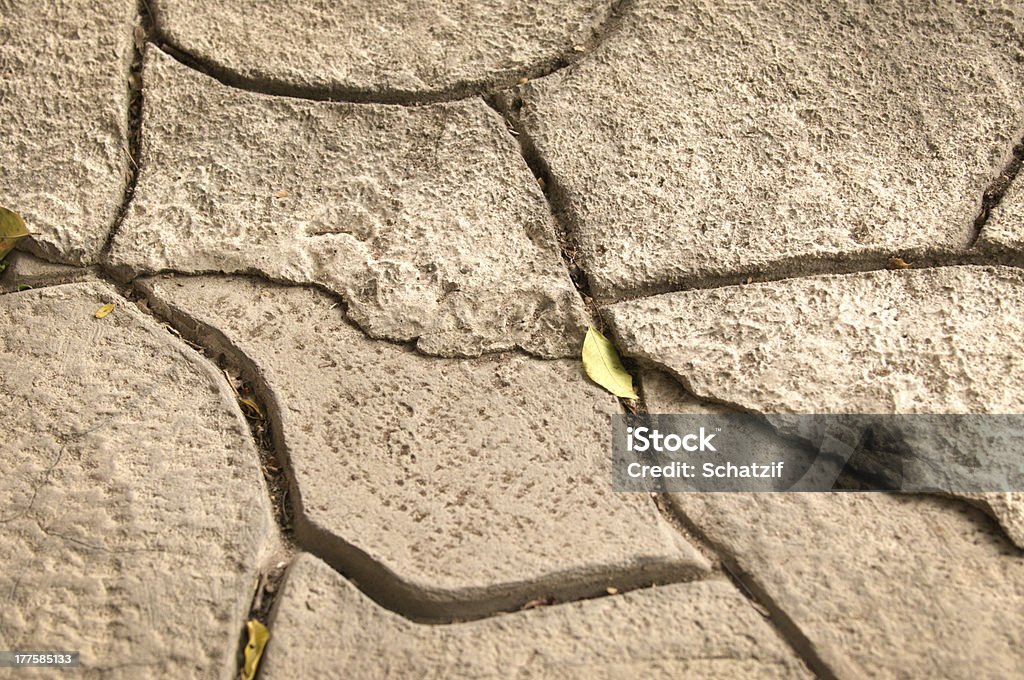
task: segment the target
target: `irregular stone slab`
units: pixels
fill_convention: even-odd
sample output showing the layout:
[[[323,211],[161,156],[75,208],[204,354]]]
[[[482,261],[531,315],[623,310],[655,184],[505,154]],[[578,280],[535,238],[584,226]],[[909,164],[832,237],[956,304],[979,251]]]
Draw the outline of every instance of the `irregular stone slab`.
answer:
[[[277,450],[290,462],[298,541],[357,581],[367,593],[410,616],[430,618],[478,616],[552,594],[561,600],[603,593],[606,586],[629,587],[703,575],[708,563],[661,518],[647,494],[613,494],[609,482],[608,437],[616,400],[586,380],[577,361],[544,361],[516,354],[457,361],[423,356],[403,346],[370,340],[349,324],[333,299],[319,291],[224,277],[166,277],[139,282],[154,309],[244,364],[269,408]]]
[[[613,3],[608,0],[541,0],[525,3],[508,0],[492,0],[488,2],[424,0],[413,3],[390,0],[359,0],[340,7],[308,0],[264,2],[255,7],[241,0],[212,4],[194,0],[161,0],[151,3],[159,30],[169,42],[234,80],[239,80],[266,89],[379,101],[434,100],[466,97],[498,85],[509,86],[522,76],[535,76],[572,60],[590,43],[609,15]]]
[[[301,554],[289,570],[261,675],[269,680],[302,677],[322,677],[326,668],[350,678],[410,677],[453,678],[515,677],[520,678],[726,678],[749,677],[782,678],[810,677],[807,671],[731,584],[719,580],[638,590],[623,595],[530,610],[468,623],[429,626],[414,623],[376,605],[325,564],[307,554]]]
[[[696,395],[764,413],[1021,413],[1024,404],[1024,270],[1007,267],[952,266],[939,268],[820,276],[666,294],[605,307],[606,315],[625,354],[664,365]]]
[[[1022,56],[1024,9],[1002,3],[944,1],[927,5],[857,2],[844,4],[787,2],[757,5],[636,0],[618,29],[587,59],[556,75],[529,83],[520,90],[522,128],[551,173],[552,187],[577,225],[581,261],[599,298],[648,294],[702,281],[739,281],[766,271],[776,276],[828,272],[836,263],[871,262],[882,265],[896,253],[958,249],[970,243],[984,190],[1002,168],[1024,118]]]
[[[137,12],[135,0],[69,0],[58,3],[40,3],[27,0],[4,2],[0,19],[0,125],[0,184],[3,204],[21,214],[33,234],[28,247],[62,263],[85,264],[96,261],[122,204],[129,173],[127,151],[128,77],[132,51],[132,25]]]
[[[472,355],[516,347],[547,356],[576,354],[586,323],[582,305],[560,258],[548,205],[500,117],[479,100],[417,108],[313,102],[260,95],[225,87],[153,50],[146,59],[143,161],[134,198],[109,260],[123,275],[172,269],[183,272],[261,272],[274,279],[317,284],[345,296],[351,318],[374,337],[417,341],[421,351],[446,355]]]
[[[695,395],[763,413],[1024,413],[1024,271],[1015,268],[965,266],[813,277],[668,294],[605,307],[621,351],[666,367]],[[999,494],[971,496],[975,501],[991,498],[990,510],[1015,540],[1020,538],[1020,513]]]
[[[165,677],[233,678],[243,618],[248,609],[256,566],[277,539],[250,434],[224,380],[212,366],[123,299],[107,284],[79,283],[0,296],[0,427],[3,431],[0,524],[0,647],[10,650],[79,649],[86,674],[112,678]],[[121,305],[102,320],[93,314],[108,301]]]
[[[758,597],[780,609],[805,637],[813,654],[839,678],[903,678],[907,677],[996,678],[1017,676],[1024,660],[1024,559],[977,510],[946,498],[884,494],[801,494],[674,494],[671,501],[711,542]]]
[[[16,251],[5,258],[2,263],[8,265],[0,274],[0,293],[17,292],[19,287],[39,287],[47,285],[76,282],[91,277],[90,270],[83,268],[48,262],[23,251]]]

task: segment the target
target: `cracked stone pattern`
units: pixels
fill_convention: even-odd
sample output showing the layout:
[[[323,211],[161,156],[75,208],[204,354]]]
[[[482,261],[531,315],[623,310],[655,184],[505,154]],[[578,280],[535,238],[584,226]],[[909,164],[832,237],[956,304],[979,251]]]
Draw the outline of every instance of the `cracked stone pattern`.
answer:
[[[45,4],[26,0],[6,0],[0,6],[0,203],[22,214],[33,236],[28,247],[54,260],[74,264],[95,262],[120,209],[127,180],[128,65],[132,54],[131,36],[136,7],[134,0],[65,0]]]
[[[106,677],[233,678],[238,633],[250,599],[255,565],[276,538],[250,435],[224,380],[214,368],[102,283],[79,283],[0,296],[0,398],[0,427],[3,431],[0,525],[0,648],[11,650],[79,649],[85,674]],[[110,316],[97,320],[93,314],[107,301],[121,304]]]
[[[250,93],[225,87],[152,49],[146,59],[142,167],[133,201],[109,259],[123,275],[172,269],[182,272],[262,272],[275,280],[316,284],[345,296],[350,317],[372,336],[401,340],[417,339],[421,351],[444,355],[472,355],[517,347],[544,356],[574,355],[586,324],[582,305],[560,258],[548,205],[500,117],[478,99],[418,108],[310,102]]]
[[[254,5],[240,0],[212,3],[195,0],[159,0],[151,3],[160,30],[174,45],[220,70],[259,83],[391,100],[425,96],[465,96],[498,84],[512,84],[521,75],[537,73],[554,67],[581,51],[608,16],[612,2],[597,0],[538,0],[526,3],[509,0],[452,0],[444,3],[433,0],[356,0],[341,7],[310,0],[271,0]]]
[[[262,674],[268,680],[301,677],[333,677],[363,678],[398,677],[451,678],[508,677],[512,669],[519,678],[738,678],[800,678],[811,677],[759,615],[729,583],[720,580],[691,584],[679,584],[501,616],[481,621],[439,626],[417,625],[375,605],[339,575],[310,555],[300,555],[289,572]]]
[[[999,678],[1016,676],[1024,665],[1024,566],[1020,550],[1007,543],[989,521],[969,506],[943,498],[876,493],[858,494],[673,494],[672,501],[678,510],[697,526],[755,590],[782,609],[806,637],[815,653],[840,678],[906,678],[910,677]]]
[[[196,328],[204,344],[213,343],[247,359],[264,382],[281,449],[292,465],[301,509],[296,534],[307,549],[319,551],[348,574],[372,559],[359,581],[407,612],[420,616],[473,615],[519,604],[554,591],[562,598],[600,593],[612,582],[621,587],[701,575],[709,565],[661,518],[646,494],[612,494],[607,476],[607,436],[617,400],[584,379],[579,362],[538,360],[518,354],[502,354],[474,360],[454,360],[423,356],[402,346],[371,340],[347,323],[335,301],[320,291],[225,277],[167,277],[144,281],[150,305],[187,328]],[[383,584],[364,583],[368,578],[385,578]]]
[[[624,353],[666,367],[696,396],[730,403],[742,409],[769,414],[786,413],[1020,413],[1024,407],[1024,275],[1016,268],[966,266],[814,277],[668,294],[610,306],[604,309]],[[996,516],[1009,535],[1021,548],[1024,517],[1018,494],[972,494],[968,497]]]
[[[992,251],[1007,251],[1024,256],[1024,176],[1018,175],[1008,188],[1000,204],[993,209],[990,217],[982,229],[978,243],[979,247]]]
[[[740,280],[763,271],[797,276],[804,268],[859,260],[880,265],[897,253],[959,249],[970,242],[983,191],[999,172],[1024,120],[1024,104],[1018,94],[1024,87],[1024,12],[1019,3],[941,1],[927,6],[892,2],[732,4],[637,0],[626,14],[622,26],[584,60],[567,70],[521,87],[520,123],[547,165],[577,227],[580,255],[595,294],[604,299],[661,291],[699,280]]]

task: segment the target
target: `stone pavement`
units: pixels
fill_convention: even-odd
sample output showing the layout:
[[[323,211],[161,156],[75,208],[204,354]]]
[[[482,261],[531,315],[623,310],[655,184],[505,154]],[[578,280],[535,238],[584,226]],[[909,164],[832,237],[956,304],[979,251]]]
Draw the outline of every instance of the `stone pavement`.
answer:
[[[1017,174],[1024,155],[1024,4],[1000,1],[727,3],[632,0],[354,2],[145,0],[0,1],[0,203],[24,216],[33,234],[6,261],[0,293],[0,650],[79,650],[85,678],[239,678],[246,619],[265,621],[271,633],[259,677],[599,677],[1009,678],[1024,674],[1024,499],[1016,493],[952,497],[869,494],[623,494],[610,490],[609,417],[617,413],[1024,413],[1024,188]],[[586,379],[578,355],[588,324],[607,329],[640,386],[641,400],[620,401]],[[0,677],[53,677],[62,670],[0,668]]]

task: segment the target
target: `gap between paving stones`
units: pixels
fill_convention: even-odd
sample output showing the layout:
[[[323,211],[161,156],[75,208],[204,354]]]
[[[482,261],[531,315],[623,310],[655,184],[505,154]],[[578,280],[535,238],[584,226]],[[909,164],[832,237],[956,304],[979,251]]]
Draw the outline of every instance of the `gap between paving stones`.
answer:
[[[723,550],[711,542],[704,532],[680,511],[674,510],[668,492],[664,490],[664,479],[659,479],[657,483],[661,490],[650,494],[659,513],[666,522],[670,526],[700,551],[711,564],[713,572],[720,571],[766,620],[775,630],[779,637],[808,668],[821,680],[838,680],[836,676],[821,659],[808,639],[782,608],[777,605],[764,590],[743,573]],[[635,408],[631,412],[640,419],[649,413],[640,369],[642,364],[625,357],[624,366],[633,378],[638,396]]]
[[[263,94],[318,101],[384,104],[412,106],[454,101],[492,94],[512,87],[523,79],[532,80],[556,73],[571,66],[589,54],[615,32],[621,23],[622,15],[630,10],[634,0],[612,0],[607,20],[590,35],[580,51],[570,48],[556,57],[522,69],[496,82],[481,80],[462,83],[449,89],[433,92],[420,92],[397,90],[374,92],[356,88],[329,88],[305,87],[277,80],[247,77],[194,55],[172,42],[161,28],[158,20],[146,0],[139,0],[152,26],[150,41],[182,64],[211,77],[226,86]]]
[[[671,509],[667,494],[659,494],[657,506],[663,514],[673,516],[676,523],[684,528],[695,544],[715,555],[716,564],[720,566],[734,586],[749,600],[755,608],[762,612],[781,638],[792,650],[813,672],[821,680],[839,680],[837,676],[822,659],[811,642],[799,627],[785,611],[758,582],[741,570],[734,559],[724,549],[712,542],[700,528],[681,512],[676,512]]]
[[[128,137],[125,152],[128,157],[128,165],[122,203],[117,212],[100,253],[99,262],[104,262],[123,223],[136,188],[140,168],[143,101],[142,73],[143,63],[143,47],[152,30],[145,7],[145,0],[138,0],[132,39],[132,56],[126,84],[128,91]]]
[[[545,604],[561,604],[613,595],[606,590],[608,581],[616,583],[616,593],[695,580],[694,575],[673,570],[647,570],[644,566],[611,572],[600,570],[567,578],[558,572],[542,580],[520,583],[508,588],[505,595],[453,601],[429,599],[358,547],[308,521],[302,510],[302,499],[288,457],[281,426],[281,407],[258,367],[249,357],[218,329],[210,327],[170,304],[148,297],[147,285],[142,281],[138,290],[147,310],[163,323],[170,325],[190,345],[201,347],[208,357],[220,356],[253,387],[255,397],[268,421],[272,440],[266,443],[274,462],[282,468],[289,488],[288,494],[296,547],[322,559],[378,604],[414,622],[439,625],[479,619],[519,611],[530,594],[546,596],[538,599]],[[417,353],[412,343],[394,343],[413,353]]]
[[[982,198],[982,207],[974,223],[974,234],[969,247],[974,248],[982,236],[984,228],[990,217],[992,209],[1000,204],[1004,196],[1019,173],[1024,162],[1024,136],[1013,148],[1010,153],[1010,157],[999,176],[997,176],[985,191]]]

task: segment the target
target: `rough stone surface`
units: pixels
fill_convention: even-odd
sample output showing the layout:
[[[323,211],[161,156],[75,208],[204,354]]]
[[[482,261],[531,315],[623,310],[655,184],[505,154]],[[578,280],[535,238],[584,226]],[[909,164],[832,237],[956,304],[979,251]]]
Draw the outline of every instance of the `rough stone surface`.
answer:
[[[678,494],[671,501],[716,547],[761,600],[781,609],[800,631],[812,651],[838,678],[1001,678],[1018,676],[1024,659],[1024,558],[979,511],[951,499],[883,494]]]
[[[301,677],[348,678],[412,677],[431,678],[682,678],[802,678],[810,675],[744,598],[728,583],[720,580],[639,590],[616,596],[536,609],[474,622],[432,626],[415,624],[377,606],[319,560],[302,554],[289,572],[261,676],[270,680]]]
[[[417,341],[421,351],[446,355],[470,355],[516,347],[547,356],[576,354],[586,322],[581,301],[560,258],[549,207],[500,117],[478,99],[426,107],[334,104],[260,95],[225,87],[153,50],[146,60],[142,165],[135,196],[111,253],[111,263],[123,272],[240,272],[257,270],[274,279],[317,284],[345,296],[350,317],[374,337]]]
[[[23,251],[15,251],[1,261],[8,266],[0,274],[0,293],[17,292],[19,287],[27,286],[36,287],[47,285],[76,282],[91,277],[91,272],[87,269],[48,262]]]
[[[563,599],[603,592],[608,585],[626,587],[700,575],[708,565],[659,515],[646,494],[612,494],[608,478],[607,439],[616,400],[586,380],[578,362],[539,360],[513,353],[463,361],[421,356],[407,347],[371,340],[347,323],[334,301],[321,292],[227,277],[168,277],[143,281],[151,305],[183,328],[194,328],[202,343],[245,358],[271,410],[278,449],[288,458],[297,486],[296,532],[302,545],[332,562],[377,598],[414,617],[475,616],[551,594]]]
[[[915,270],[883,271],[833,276],[820,276],[667,294],[605,307],[606,315],[625,354],[664,365],[698,396],[734,404],[746,409],[769,413],[1020,413],[1024,407],[1024,272],[1018,268],[962,266]]]
[[[52,259],[75,264],[95,262],[113,224],[122,202],[128,174],[127,140],[128,96],[128,67],[132,52],[132,25],[136,10],[135,0],[65,0],[45,4],[28,0],[9,0],[0,7],[0,203],[22,215],[33,234],[28,246]]]
[[[994,208],[980,235],[978,245],[985,250],[1000,252],[1009,252],[1019,255],[1024,255],[1024,176],[1019,175],[1010,185],[999,205]]]
[[[1024,413],[1024,272],[1015,268],[967,266],[815,277],[668,294],[604,308],[624,353],[665,366],[697,396],[726,402],[747,410],[764,413]],[[969,497],[987,508],[1021,547],[1021,513],[1018,494],[982,494]]]
[[[255,6],[241,0],[213,3],[196,0],[161,0],[151,3],[159,29],[172,44],[231,76],[264,87],[325,92],[345,97],[362,97],[378,100],[455,98],[498,85],[513,85],[519,77],[542,73],[575,57],[589,43],[610,13],[610,0],[539,0],[528,3],[505,0],[472,1],[407,0],[359,0],[340,7],[311,0],[262,2]]]
[[[251,437],[222,376],[209,364],[103,284],[80,283],[0,296],[0,387],[2,432],[0,498],[6,499],[0,512],[0,648],[10,650],[79,649],[86,675],[107,678],[167,677],[184,678],[232,678],[241,626],[252,594],[254,569],[275,535]],[[106,302],[122,303],[111,315],[97,320],[93,314]]]
[[[1024,10],[1019,3],[944,1],[932,4],[795,2],[760,4],[636,0],[625,14],[622,25],[591,55],[569,69],[521,87],[521,125],[551,171],[554,186],[578,226],[580,255],[596,295],[603,298],[662,291],[697,280],[741,280],[761,272],[802,274],[860,260],[883,263],[894,254],[962,248],[970,242],[984,190],[1000,172],[1024,122],[1024,104],[1018,94],[1024,87]]]

